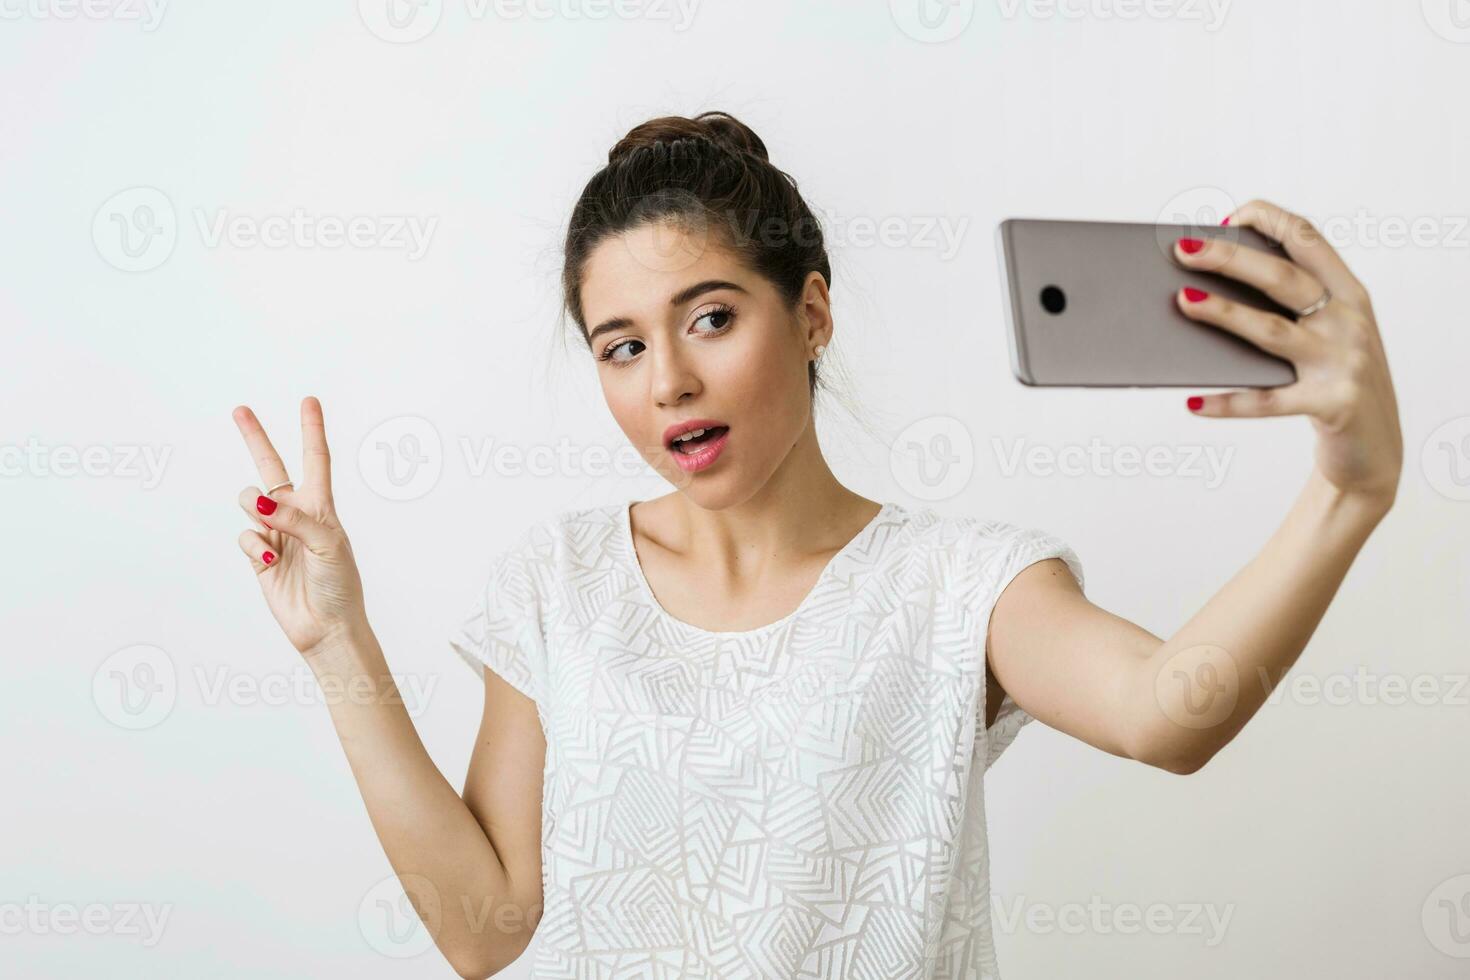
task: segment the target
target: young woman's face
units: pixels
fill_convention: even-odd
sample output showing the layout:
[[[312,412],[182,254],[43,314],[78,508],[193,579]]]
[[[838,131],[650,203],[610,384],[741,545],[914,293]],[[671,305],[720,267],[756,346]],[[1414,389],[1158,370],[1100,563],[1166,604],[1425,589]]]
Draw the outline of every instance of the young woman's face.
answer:
[[[593,250],[585,266],[581,300],[604,397],[621,429],[655,470],[705,508],[720,509],[749,499],[767,483],[809,425],[811,409],[807,368],[814,346],[828,343],[830,322],[825,281],[814,272],[795,311],[788,309],[773,284],[749,269],[710,235],[665,222],[643,225],[607,239]],[[689,455],[667,441],[673,425],[703,419],[718,427],[687,447],[695,450]]]

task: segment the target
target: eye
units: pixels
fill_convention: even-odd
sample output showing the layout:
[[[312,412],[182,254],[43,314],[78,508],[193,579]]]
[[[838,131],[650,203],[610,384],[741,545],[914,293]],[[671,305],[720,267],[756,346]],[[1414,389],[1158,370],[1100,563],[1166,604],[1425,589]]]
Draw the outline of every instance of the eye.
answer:
[[[693,325],[706,320],[712,320],[713,329],[698,332],[706,336],[717,335],[729,329],[737,313],[734,307],[724,304],[719,304],[694,318]],[[640,351],[645,345],[640,341],[630,338],[612,344],[605,348],[598,357],[598,361],[606,361],[619,366],[629,363],[638,351],[634,350],[622,356],[618,354],[635,344]],[[717,323],[711,318],[717,318]]]
[[[632,355],[625,357],[616,357],[617,352],[631,345],[643,346],[642,342],[634,339],[629,339],[607,346],[599,356],[599,361],[607,361],[619,365],[628,363]]]
[[[714,308],[705,312],[695,319],[695,324],[712,317],[723,317],[723,322],[707,333],[718,333],[728,328],[729,324],[734,318],[736,312],[734,308],[724,304],[720,304]]]

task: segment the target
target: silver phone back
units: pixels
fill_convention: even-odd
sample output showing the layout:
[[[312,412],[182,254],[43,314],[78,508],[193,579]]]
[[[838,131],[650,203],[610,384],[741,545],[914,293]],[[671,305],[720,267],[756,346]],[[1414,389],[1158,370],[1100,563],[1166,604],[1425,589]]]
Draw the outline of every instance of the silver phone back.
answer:
[[[1174,293],[1188,285],[1289,317],[1293,314],[1252,287],[1222,275],[1189,271],[1173,261],[1172,242],[1179,237],[1231,238],[1244,245],[1285,257],[1280,246],[1249,228],[1012,218],[1001,222],[996,233],[1006,293],[1007,331],[1013,374],[1027,385],[1083,387],[1267,387],[1290,383],[1296,378],[1294,366],[1217,327],[1192,321],[1177,309]],[[1058,289],[1065,301],[1060,312],[1050,312],[1043,301],[1043,290],[1055,310]]]

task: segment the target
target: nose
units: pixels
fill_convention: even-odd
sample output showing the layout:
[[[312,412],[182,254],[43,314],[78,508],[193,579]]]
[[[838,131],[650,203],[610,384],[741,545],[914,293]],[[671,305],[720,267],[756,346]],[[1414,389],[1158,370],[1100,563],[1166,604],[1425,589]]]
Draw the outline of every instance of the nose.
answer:
[[[702,387],[687,358],[677,349],[677,345],[660,345],[648,352],[652,363],[651,379],[652,397],[658,407],[676,405],[686,398],[697,394]]]

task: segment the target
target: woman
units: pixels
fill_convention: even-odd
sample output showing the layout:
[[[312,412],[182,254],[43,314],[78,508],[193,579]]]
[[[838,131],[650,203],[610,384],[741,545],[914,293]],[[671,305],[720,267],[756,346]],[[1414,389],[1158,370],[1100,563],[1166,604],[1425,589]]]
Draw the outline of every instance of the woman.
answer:
[[[1301,315],[1294,321],[1182,288],[1175,300],[1189,317],[1236,334],[1297,365],[1293,385],[1190,398],[1189,409],[1213,417],[1307,414],[1317,430],[1316,464],[1296,504],[1258,555],[1167,641],[1085,599],[1079,559],[1063,542],[1041,531],[868,500],[838,483],[822,457],[811,415],[820,359],[833,334],[827,257],[819,228],[790,178],[770,164],[762,140],[726,113],[652,119],[618,142],[575,206],[565,245],[564,295],[620,428],[677,491],[653,500],[568,511],[533,525],[495,561],[483,598],[451,642],[484,675],[484,717],[462,797],[432,763],[400,702],[367,619],[350,544],[334,513],[321,405],[302,402],[305,487],[296,488],[249,408],[235,416],[268,490],[244,490],[240,505],[264,527],[240,536],[275,618],[328,691],[371,690],[372,696],[332,698],[332,716],[384,850],[445,956],[462,976],[488,977],[517,958],[538,930],[538,976],[995,977],[982,786],[984,770],[1032,717],[1112,754],[1180,774],[1193,773],[1235,736],[1270,694],[1254,677],[1281,677],[1304,647],[1358,550],[1394,501],[1403,456],[1394,395],[1367,292],[1303,219],[1255,201],[1231,217],[1284,243],[1290,261],[1220,241],[1180,241],[1176,261],[1245,280]]]

